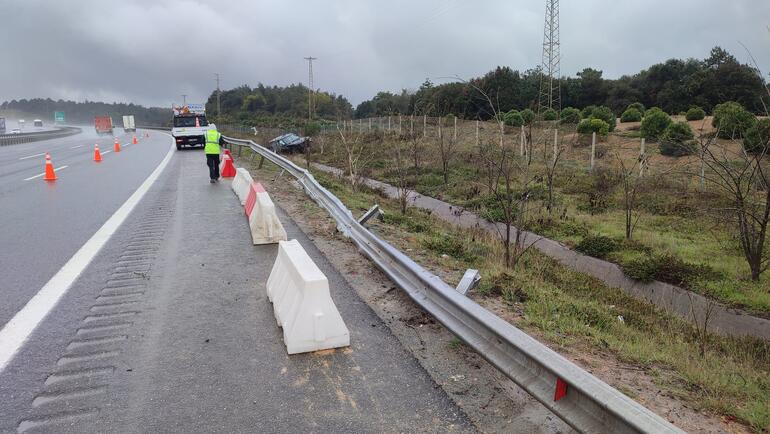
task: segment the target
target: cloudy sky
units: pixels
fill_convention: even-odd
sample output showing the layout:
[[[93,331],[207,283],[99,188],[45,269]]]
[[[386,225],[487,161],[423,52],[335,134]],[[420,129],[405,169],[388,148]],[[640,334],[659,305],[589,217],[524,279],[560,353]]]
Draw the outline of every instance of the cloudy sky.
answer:
[[[220,72],[222,88],[259,83],[283,85],[307,81],[307,55],[319,58],[314,64],[316,87],[343,94],[355,104],[381,90],[415,89],[426,77],[441,83],[441,77],[457,76],[468,78],[482,74],[500,64],[523,70],[537,66],[541,55],[545,0],[381,0],[236,0],[204,1],[182,0],[2,0],[0,38],[3,48],[0,70],[0,100],[36,97],[132,102],[166,107],[188,93],[187,102],[203,101],[215,86],[214,73]],[[715,44],[726,48],[743,61],[749,60],[739,41],[751,49],[765,75],[770,69],[770,0],[569,0],[561,2],[562,74],[571,75],[588,66],[603,70],[606,77],[615,78],[672,57],[704,58]]]

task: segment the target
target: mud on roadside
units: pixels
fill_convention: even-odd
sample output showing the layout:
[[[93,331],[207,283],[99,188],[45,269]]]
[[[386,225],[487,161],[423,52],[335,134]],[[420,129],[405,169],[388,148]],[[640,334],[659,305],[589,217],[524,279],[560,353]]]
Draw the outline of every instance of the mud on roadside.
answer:
[[[279,171],[268,164],[259,170],[255,161],[249,168],[254,178],[264,185],[278,206],[282,207],[325,255],[358,294],[388,326],[401,343],[414,355],[433,379],[467,415],[481,432],[557,433],[574,432],[571,428],[498,371],[475,352],[463,344],[417,305],[361,254],[353,244],[336,231],[334,220],[305,195],[297,182],[288,175],[278,176]],[[691,432],[716,433],[731,433],[750,432],[742,425],[692,408],[673,394],[661,389],[649,370],[621,362],[611,354],[599,352],[592,348],[556,347],[557,351],[570,360],[633,398],[681,428]],[[513,324],[519,322],[516,311],[489,297],[473,297],[478,303]],[[449,283],[455,283],[457,272],[445,269],[438,263],[415,252],[408,252],[414,259]],[[405,249],[404,243],[393,232],[382,226],[380,235],[397,247]],[[542,342],[549,343],[536,330],[526,329],[528,333]],[[374,223],[375,232],[380,224]]]

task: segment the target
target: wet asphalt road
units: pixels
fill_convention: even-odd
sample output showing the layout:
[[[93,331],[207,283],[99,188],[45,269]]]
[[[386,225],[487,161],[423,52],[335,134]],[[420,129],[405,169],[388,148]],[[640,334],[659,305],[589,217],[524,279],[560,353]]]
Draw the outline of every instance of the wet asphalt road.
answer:
[[[175,152],[168,166],[132,213],[33,334],[0,376],[0,432],[92,433],[113,432],[286,432],[476,432],[465,415],[436,383],[285,213],[278,213],[290,239],[297,239],[330,281],[330,292],[351,334],[350,348],[288,356],[264,288],[277,251],[277,245],[253,246],[244,212],[227,181],[209,185],[204,157],[199,150]],[[134,147],[139,158],[140,147],[168,150],[170,142],[157,132],[157,144],[149,140]],[[73,160],[73,167],[88,172],[87,164]],[[48,198],[49,190],[30,188]],[[96,174],[115,177],[113,170]],[[127,157],[130,147],[118,157]]]
[[[123,145],[121,153],[113,153],[113,136],[97,136],[89,127],[83,127],[83,133],[65,138],[0,147],[0,229],[0,292],[0,328],[26,303],[101,226],[159,164],[171,145],[169,136],[151,131],[151,138],[140,138],[138,145],[127,145],[132,137],[116,129],[116,135]],[[58,180],[51,184],[40,178],[24,180],[44,172],[45,152],[50,153],[54,167],[69,166],[57,172]],[[104,154],[102,163],[92,162],[94,146],[97,142]]]

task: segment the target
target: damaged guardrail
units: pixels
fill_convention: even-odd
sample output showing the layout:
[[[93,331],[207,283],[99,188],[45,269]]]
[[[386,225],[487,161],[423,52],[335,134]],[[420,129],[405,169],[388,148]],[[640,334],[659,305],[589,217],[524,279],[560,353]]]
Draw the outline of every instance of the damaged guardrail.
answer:
[[[587,372],[504,320],[493,314],[453,288],[360,224],[344,204],[315,180],[312,174],[285,158],[251,141],[225,137],[227,144],[247,147],[294,176],[308,194],[333,217],[340,232],[351,239],[366,256],[417,303],[463,341],[508,377],[575,429],[582,432],[606,432],[621,433],[644,432],[683,432],[656,414]]]
[[[28,133],[8,134],[0,135],[0,146],[5,146],[44,140],[65,137],[80,133],[82,130],[78,127],[61,127],[55,130]]]

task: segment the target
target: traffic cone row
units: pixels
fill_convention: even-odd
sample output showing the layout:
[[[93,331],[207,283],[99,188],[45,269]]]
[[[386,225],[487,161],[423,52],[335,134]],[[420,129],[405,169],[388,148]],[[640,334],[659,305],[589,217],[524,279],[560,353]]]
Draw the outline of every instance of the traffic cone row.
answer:
[[[46,152],[45,157],[45,166],[44,181],[55,181],[57,178],[51,159],[50,154]],[[98,144],[95,144],[93,162],[101,162],[102,158]],[[114,152],[120,152],[120,144],[118,138],[115,138],[114,145]],[[133,144],[137,144],[138,140],[136,135],[134,135],[132,141]],[[149,137],[149,133],[145,133],[145,137]],[[229,164],[232,166],[232,163]],[[224,167],[227,169],[227,166]]]

